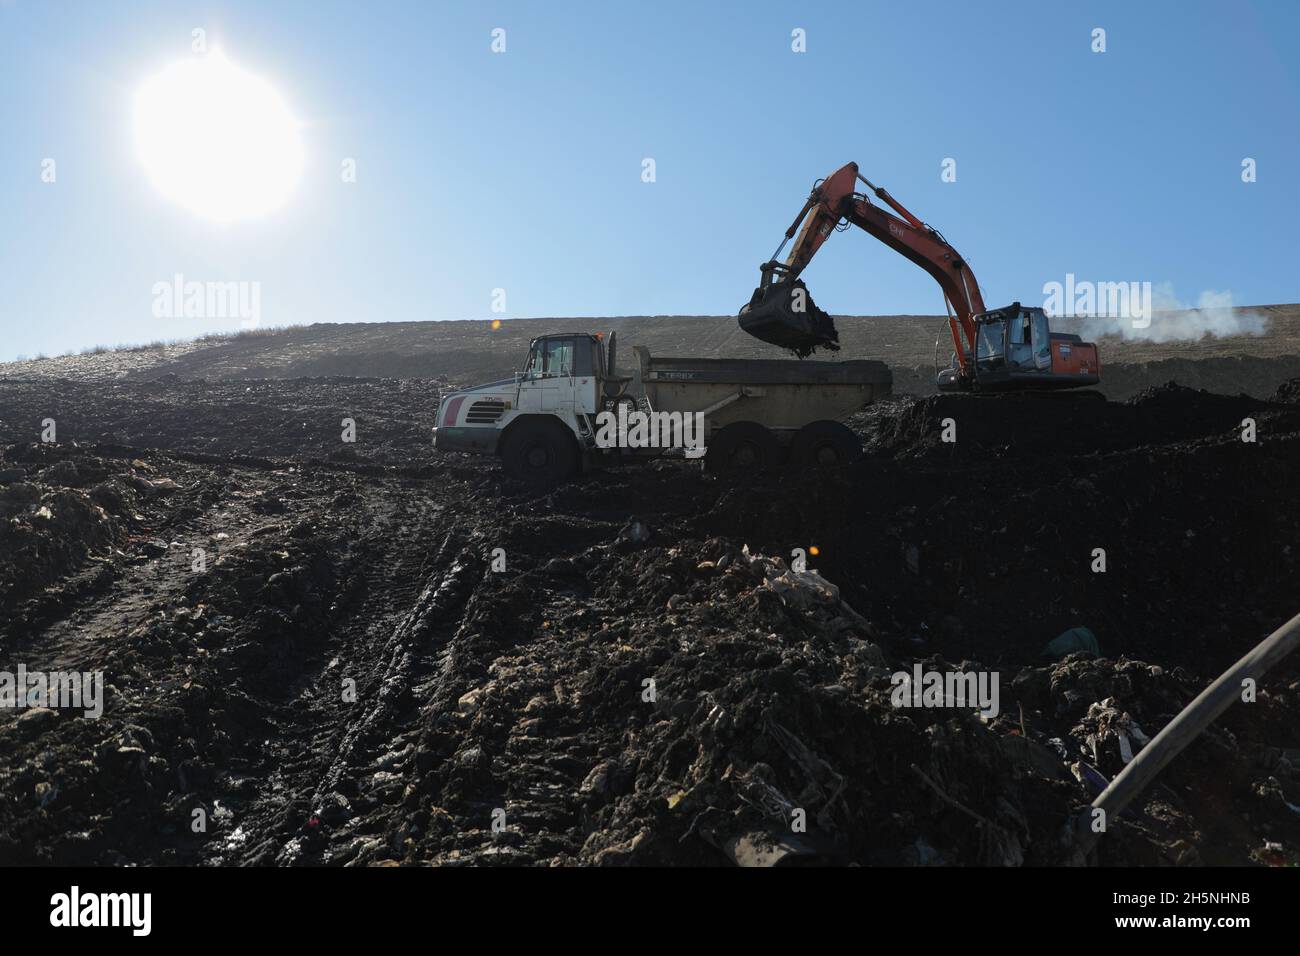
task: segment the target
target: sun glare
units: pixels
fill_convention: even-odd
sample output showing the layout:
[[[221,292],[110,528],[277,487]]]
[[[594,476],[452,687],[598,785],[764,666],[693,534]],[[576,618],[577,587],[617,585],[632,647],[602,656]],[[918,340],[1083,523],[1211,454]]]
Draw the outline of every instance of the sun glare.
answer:
[[[265,81],[234,66],[220,52],[213,52],[204,57],[175,63],[144,82],[135,97],[134,124],[137,151],[154,184],[164,195],[200,216],[225,223],[260,216],[284,204],[297,182],[304,162],[298,124],[277,91]]]

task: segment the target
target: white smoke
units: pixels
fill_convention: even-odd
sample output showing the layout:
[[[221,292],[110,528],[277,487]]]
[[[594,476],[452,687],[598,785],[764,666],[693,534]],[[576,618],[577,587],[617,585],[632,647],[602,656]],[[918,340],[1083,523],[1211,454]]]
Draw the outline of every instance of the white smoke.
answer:
[[[1184,303],[1176,296],[1171,283],[1161,283],[1153,288],[1151,295],[1151,312],[1149,324],[1111,318],[1092,317],[1081,320],[1081,333],[1086,339],[1115,334],[1126,340],[1160,343],[1175,341],[1195,341],[1207,336],[1221,338],[1237,336],[1258,336],[1266,333],[1270,317],[1257,310],[1235,307],[1231,291],[1201,291],[1195,307]]]

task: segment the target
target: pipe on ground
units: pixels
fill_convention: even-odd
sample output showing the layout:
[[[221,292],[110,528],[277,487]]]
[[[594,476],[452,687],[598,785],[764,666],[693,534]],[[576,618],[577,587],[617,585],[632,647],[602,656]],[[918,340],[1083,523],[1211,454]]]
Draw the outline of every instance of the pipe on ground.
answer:
[[[1102,823],[1107,825],[1145,789],[1159,773],[1209,725],[1240,698],[1243,680],[1250,678],[1258,683],[1265,673],[1300,645],[1300,614],[1297,614],[1235,663],[1190,703],[1152,739],[1097,797],[1079,821],[1080,836],[1085,854],[1094,846],[1100,834],[1093,829],[1093,821],[1098,819],[1097,810],[1103,811]]]

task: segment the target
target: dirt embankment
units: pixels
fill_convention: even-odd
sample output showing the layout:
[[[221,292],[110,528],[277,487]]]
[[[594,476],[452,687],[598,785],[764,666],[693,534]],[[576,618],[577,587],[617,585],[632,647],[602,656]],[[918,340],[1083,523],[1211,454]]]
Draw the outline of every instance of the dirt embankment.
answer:
[[[608,318],[501,319],[495,328],[491,321],[322,324],[246,332],[231,337],[15,363],[0,363],[0,379],[37,377],[95,382],[118,380],[150,381],[169,374],[185,380],[256,380],[272,378],[368,377],[428,379],[461,385],[505,379],[521,366],[532,336],[565,331],[617,331],[623,370],[632,366],[631,344],[645,345],[656,355],[768,358],[786,355],[741,331],[734,316],[625,316]],[[1276,305],[1243,310],[1263,318],[1265,334],[1154,343],[1108,335],[1099,340],[1105,392],[1112,400],[1123,401],[1144,388],[1171,380],[1228,394],[1246,393],[1265,399],[1283,382],[1300,374],[1300,305]],[[817,360],[877,359],[887,362],[895,371],[898,393],[932,395],[935,359],[946,365],[952,348],[946,320],[937,316],[836,316],[842,351],[817,354]],[[1060,319],[1054,324],[1063,331],[1088,332],[1078,320]]]
[[[870,453],[848,471],[729,477],[675,463],[594,473],[548,495],[512,486],[492,461],[431,453],[425,431],[440,393],[434,383],[320,379],[252,382],[0,382],[0,670],[102,670],[107,684],[102,718],[31,710],[0,714],[0,862],[589,864],[747,862],[765,853],[793,862],[1057,864],[1075,859],[1063,826],[1109,776],[1225,666],[1300,607],[1300,415],[1294,384],[1273,402],[1161,387],[1121,404],[1083,398],[905,398],[870,409],[854,422]],[[1192,746],[1101,842],[1101,864],[1297,862],[1300,834],[1300,664],[1290,660]],[[998,713],[981,716],[969,707],[897,707],[892,675],[916,668],[997,677]],[[1097,646],[1058,660],[1044,646],[1070,628],[1088,628]],[[57,420],[58,444],[38,441],[45,417]],[[1245,417],[1257,422],[1258,442],[1240,440]],[[356,442],[343,441],[343,417],[355,421]],[[796,548],[820,574],[798,571]]]

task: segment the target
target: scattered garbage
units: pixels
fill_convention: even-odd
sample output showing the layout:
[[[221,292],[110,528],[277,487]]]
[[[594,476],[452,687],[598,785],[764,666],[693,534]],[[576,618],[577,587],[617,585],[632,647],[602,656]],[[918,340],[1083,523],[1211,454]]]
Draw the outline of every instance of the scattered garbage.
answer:
[[[615,541],[616,546],[636,546],[644,543],[650,539],[650,531],[641,521],[632,521],[621,529]]]
[[[1102,758],[1118,756],[1121,764],[1128,764],[1133,758],[1135,749],[1146,745],[1150,739],[1138,724],[1129,714],[1118,707],[1114,697],[1090,704],[1082,723],[1071,731],[1073,735],[1082,739],[1083,744],[1091,753],[1093,763],[1099,765],[1105,762],[1113,763],[1113,759],[1107,761]]]
[[[819,575],[816,571],[792,571],[787,569],[777,577],[764,577],[763,586],[777,594],[786,605],[802,609],[836,604],[839,600],[839,589]]]
[[[0,861],[49,864],[604,865],[1054,865],[1073,861],[1061,831],[1217,673],[1295,609],[1300,532],[1298,407],[1165,388],[1123,405],[1091,401],[1050,419],[1018,401],[981,397],[978,420],[960,395],[871,409],[854,423],[872,452],[855,469],[727,479],[676,466],[653,472],[613,469],[540,496],[508,485],[490,463],[448,456],[430,464],[427,430],[439,387],[373,379],[147,384],[126,379],[107,384],[0,381],[0,670],[80,655],[106,671],[104,719],[0,716],[10,771],[0,778]],[[1170,765],[1145,804],[1127,809],[1094,859],[1106,865],[1293,863],[1300,840],[1300,759],[1289,734],[1300,715],[1297,663],[1289,661]],[[1001,701],[987,720],[964,708],[895,708],[891,677],[919,665],[935,672],[998,674]],[[57,447],[12,429],[57,398],[64,408]],[[1248,448],[1223,424],[1250,409],[1268,440]],[[362,422],[352,454],[336,456],[342,408]],[[159,826],[208,809],[209,833]],[[959,420],[957,448],[942,443],[937,415]],[[1093,548],[1107,550],[1108,572],[1092,571]],[[815,571],[794,557],[818,545]]]
[[[1083,653],[1095,657],[1101,656],[1098,640],[1092,631],[1085,627],[1073,627],[1061,633],[1044,647],[1041,656],[1053,660],[1058,660],[1074,653]]]

